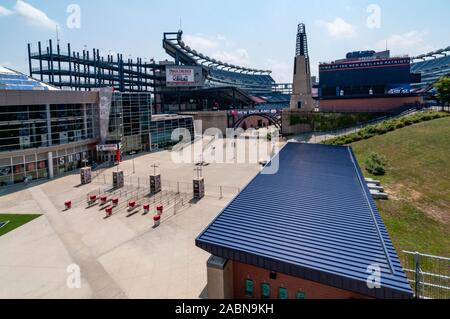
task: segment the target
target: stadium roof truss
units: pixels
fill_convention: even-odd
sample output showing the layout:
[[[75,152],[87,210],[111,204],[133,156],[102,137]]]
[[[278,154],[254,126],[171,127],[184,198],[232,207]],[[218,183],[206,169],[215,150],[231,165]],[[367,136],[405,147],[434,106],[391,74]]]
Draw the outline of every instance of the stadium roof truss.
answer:
[[[259,75],[267,75],[271,74],[271,70],[265,70],[248,68],[229,64],[215,59],[198,52],[185,44],[182,39],[183,32],[181,30],[177,32],[168,32],[164,33],[163,46],[167,53],[173,57],[176,61],[186,65],[206,65],[209,67],[213,67],[222,69],[226,69],[233,72],[238,72]]]

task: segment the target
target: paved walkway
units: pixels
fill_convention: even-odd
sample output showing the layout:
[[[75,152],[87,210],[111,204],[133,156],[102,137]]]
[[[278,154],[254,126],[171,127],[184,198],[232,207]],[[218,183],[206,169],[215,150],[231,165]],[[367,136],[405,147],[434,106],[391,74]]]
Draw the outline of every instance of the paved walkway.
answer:
[[[0,298],[195,298],[203,298],[206,284],[206,264],[209,254],[195,246],[195,239],[199,234],[236,194],[237,190],[245,186],[261,169],[259,162],[241,164],[211,163],[202,169],[207,187],[207,196],[198,202],[175,212],[167,207],[160,227],[153,229],[152,214],[146,215],[138,213],[128,217],[125,209],[117,210],[109,219],[104,219],[105,213],[97,206],[86,208],[86,194],[106,185],[99,185],[97,179],[94,183],[80,186],[79,175],[70,175],[38,185],[31,185],[26,189],[0,196],[0,211],[5,213],[20,214],[36,213],[42,216],[5,235],[0,237]],[[168,187],[167,181],[178,181],[191,186],[195,171],[194,163],[176,163],[172,161],[170,152],[162,151],[137,157],[121,163],[120,168],[128,176],[138,177],[145,181],[153,171],[152,164],[159,164],[158,170],[166,184],[163,189]],[[66,282],[68,276],[67,267],[73,263],[81,267],[82,289],[68,289]],[[70,199],[80,199],[71,210],[62,212],[64,201]],[[222,185],[224,190],[223,199],[219,195],[219,190],[209,185]],[[105,170],[105,175],[110,177],[115,168]],[[225,145],[224,141],[216,141],[216,149]]]
[[[124,298],[126,295],[109,275],[102,266],[91,253],[89,249],[83,242],[78,235],[69,224],[65,222],[64,218],[49,199],[45,193],[41,190],[40,185],[29,190],[37,203],[45,214],[51,225],[59,237],[76,264],[82,269],[82,276],[86,279],[92,290],[94,298],[108,299],[115,298]]]

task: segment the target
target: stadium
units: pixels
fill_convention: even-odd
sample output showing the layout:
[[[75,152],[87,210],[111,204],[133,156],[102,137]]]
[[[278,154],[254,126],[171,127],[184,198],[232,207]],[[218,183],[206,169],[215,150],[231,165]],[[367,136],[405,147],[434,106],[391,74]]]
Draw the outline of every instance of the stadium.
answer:
[[[412,59],[411,71],[415,73],[421,74],[421,82],[412,84],[412,87],[415,92],[429,96],[434,96],[436,92],[432,85],[443,76],[450,75],[450,47],[445,47],[447,48],[410,58]]]
[[[312,74],[311,61],[316,52],[309,52],[306,25],[300,22],[297,30],[291,83],[276,83],[271,70],[244,67],[215,59],[186,44],[183,31],[162,33],[162,50],[168,59],[126,58],[127,54],[101,55],[98,48],[75,50],[71,43],[62,44],[59,39],[28,45],[28,75],[0,66],[0,188],[7,196],[0,204],[1,209],[17,208],[22,213],[31,209],[49,216],[42,228],[53,231],[44,240],[61,240],[61,247],[54,247],[57,263],[87,265],[86,290],[78,292],[52,287],[47,289],[52,293],[63,291],[66,296],[100,297],[246,299],[410,299],[427,295],[419,286],[422,281],[418,253],[410,253],[415,259],[414,267],[407,267],[397,249],[398,238],[391,239],[392,220],[385,221],[386,211],[377,208],[377,200],[400,196],[386,192],[384,186],[391,180],[368,178],[368,160],[353,151],[349,137],[360,140],[377,136],[378,124],[396,120],[379,135],[419,123],[439,119],[421,111],[439,104],[434,85],[442,77],[450,74],[450,47],[414,57],[392,55],[390,51],[351,51],[343,57],[318,64],[318,79]],[[248,151],[253,144],[265,143],[267,154],[255,154],[254,163],[237,164],[239,146]],[[236,163],[216,163],[207,156],[229,150]],[[382,277],[377,290],[368,285],[367,272],[377,268]],[[211,127],[224,133],[229,129],[253,129],[228,137],[204,133]],[[173,154],[194,153],[192,162],[174,163]],[[37,254],[41,251],[20,242],[34,261],[47,261]],[[425,113],[407,121],[395,121],[404,114]],[[344,146],[329,145],[330,136],[341,140]],[[184,145],[179,129],[183,129],[190,136]],[[36,276],[37,291],[48,287]],[[39,243],[30,231],[25,237]],[[15,252],[14,243],[7,250]],[[279,166],[274,174],[272,165]]]
[[[365,112],[387,112],[415,106],[419,106],[425,103],[425,98],[429,99],[435,95],[434,84],[441,77],[449,74],[450,66],[446,50],[443,49],[413,58],[407,56],[391,57],[389,51],[378,52],[372,51],[358,51],[348,53],[345,59],[337,60],[331,63],[323,63],[319,65],[319,73],[320,83],[318,87],[319,91],[320,111],[339,111],[350,112],[354,111]],[[421,62],[413,62],[421,59]]]

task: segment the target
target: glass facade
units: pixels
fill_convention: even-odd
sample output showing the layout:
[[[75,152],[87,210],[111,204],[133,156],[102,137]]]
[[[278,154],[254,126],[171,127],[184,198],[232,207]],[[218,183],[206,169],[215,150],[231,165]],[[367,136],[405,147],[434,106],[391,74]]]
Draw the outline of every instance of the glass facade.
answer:
[[[150,124],[150,133],[151,139],[152,149],[165,147],[171,145],[175,144],[171,139],[173,131],[178,128],[184,128],[188,130],[191,135],[192,140],[194,136],[193,117],[188,117],[174,116],[173,118],[169,117],[164,117],[160,119],[154,119]]]
[[[57,146],[58,150],[52,151],[53,157],[53,172],[54,176],[77,169],[88,163],[93,155],[87,145],[70,148],[70,143],[81,142],[95,137],[95,119],[94,104],[78,104],[55,104],[33,105],[8,105],[0,107],[0,156],[0,186],[23,183],[26,177],[29,180],[45,179],[49,177],[48,149],[43,148]]]
[[[47,171],[48,165],[47,161],[45,157],[39,157],[35,154],[32,155],[12,157],[10,158],[0,159],[0,186],[10,185],[17,183],[22,183],[26,176],[31,180],[49,177]]]
[[[91,105],[77,104],[58,104],[56,105],[25,105],[3,106],[0,109],[0,152],[7,151],[11,151],[65,144],[92,138],[94,137],[93,109]]]
[[[152,117],[151,111],[152,103],[152,98],[150,93],[114,93],[111,109],[110,116],[108,139],[108,144],[122,143],[122,152],[135,151],[141,151],[164,147],[174,144],[171,140],[171,133],[177,128],[187,128],[190,132],[193,139],[194,136],[193,120],[192,117],[180,116],[168,116],[160,115]]]
[[[149,129],[149,125],[151,118],[151,109],[152,101],[150,93],[114,93],[111,107],[108,137],[108,143],[122,143],[124,152],[133,150],[137,151],[149,149],[148,137]]]
[[[24,182],[25,177],[30,181],[40,179],[44,179],[48,178],[48,157],[47,153],[39,153],[37,152],[29,155],[16,156],[0,159],[0,187]],[[93,152],[86,146],[67,148],[55,151],[52,154],[53,168],[54,176],[58,176],[67,172],[71,172],[84,166],[90,165],[93,154]]]
[[[82,167],[90,165],[93,157],[93,152],[85,147],[75,147],[73,148],[69,148],[57,151],[53,153],[53,168],[55,176],[59,175],[76,170]]]
[[[32,180],[48,178],[52,171],[55,177],[91,164],[95,154],[95,145],[88,145],[88,140],[97,138],[99,126],[97,104],[53,104],[37,105],[5,105],[0,107],[0,186],[23,183],[25,179]],[[107,144],[122,143],[122,152],[149,150],[164,147],[172,144],[171,137],[172,131],[180,127],[187,128],[194,137],[193,117],[181,116],[159,116],[152,119],[151,112],[152,98],[150,93],[114,93],[110,113],[109,128]],[[97,158],[102,158],[102,152],[97,152]]]

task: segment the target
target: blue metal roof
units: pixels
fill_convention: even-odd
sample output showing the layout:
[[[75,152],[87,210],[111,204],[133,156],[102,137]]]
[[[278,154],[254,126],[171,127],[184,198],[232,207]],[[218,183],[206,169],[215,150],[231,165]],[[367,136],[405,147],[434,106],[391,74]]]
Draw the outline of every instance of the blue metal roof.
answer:
[[[0,66],[0,90],[50,90],[50,89],[54,90],[56,89],[44,83],[29,77],[23,74]]]
[[[413,294],[400,262],[353,153],[350,147],[297,143],[288,143],[272,160],[269,166],[279,160],[279,171],[275,174],[265,174],[269,170],[268,166],[251,181],[242,191],[214,220],[196,239],[196,245],[214,255],[230,259],[347,290],[378,298],[410,298]],[[368,266],[375,264],[381,267],[381,287],[377,289],[369,289],[366,281],[369,275]]]

